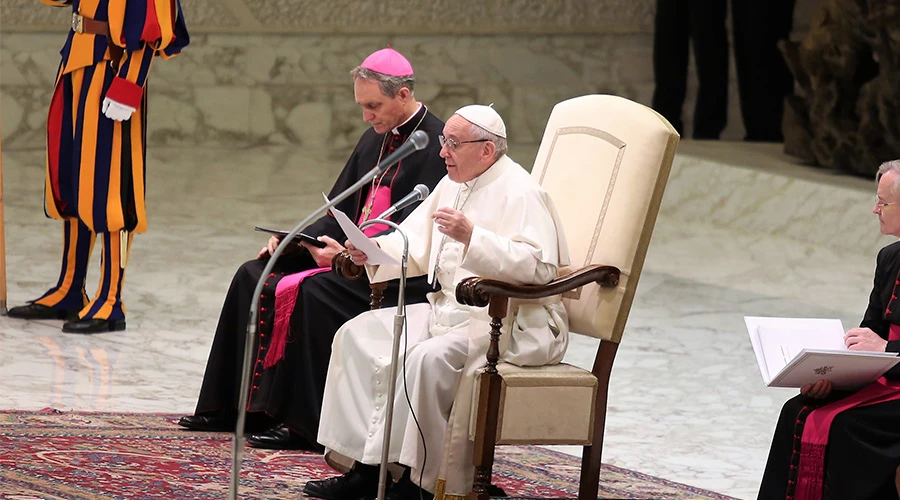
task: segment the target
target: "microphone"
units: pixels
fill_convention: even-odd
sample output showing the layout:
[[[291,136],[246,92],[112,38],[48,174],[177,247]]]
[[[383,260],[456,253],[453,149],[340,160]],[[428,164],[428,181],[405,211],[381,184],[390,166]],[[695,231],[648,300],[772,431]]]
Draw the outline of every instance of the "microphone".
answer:
[[[392,153],[381,161],[377,167],[379,173],[383,172],[411,154],[415,151],[423,149],[429,144],[429,136],[423,131],[419,130],[412,133],[408,139]]]
[[[384,219],[392,214],[426,198],[429,194],[429,188],[423,184],[419,184],[407,195],[401,199],[377,217],[377,219]]]

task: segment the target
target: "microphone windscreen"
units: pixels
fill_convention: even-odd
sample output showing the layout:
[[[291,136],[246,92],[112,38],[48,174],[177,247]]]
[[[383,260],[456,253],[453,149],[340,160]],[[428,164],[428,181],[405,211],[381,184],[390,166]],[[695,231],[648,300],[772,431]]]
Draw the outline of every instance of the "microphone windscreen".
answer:
[[[429,142],[429,138],[427,134],[423,131],[419,130],[412,133],[409,140],[414,146],[416,150],[420,150],[426,147]]]

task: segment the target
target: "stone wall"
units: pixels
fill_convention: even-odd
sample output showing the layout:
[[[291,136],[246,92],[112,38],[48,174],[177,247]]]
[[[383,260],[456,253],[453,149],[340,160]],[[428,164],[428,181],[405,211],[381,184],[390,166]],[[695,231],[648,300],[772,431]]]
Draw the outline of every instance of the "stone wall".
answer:
[[[466,0],[442,3],[429,0],[383,1],[328,0],[181,0],[192,36],[191,46],[178,58],[154,63],[150,81],[150,142],[155,146],[208,146],[239,147],[272,144],[324,147],[342,156],[366,127],[353,100],[348,71],[372,51],[389,43],[409,57],[419,75],[415,94],[443,118],[463,104],[493,102],[508,123],[512,142],[524,148],[522,162],[528,165],[538,145],[549,112],[557,101],[588,93],[614,93],[649,105],[653,90],[652,53],[653,0]],[[42,148],[47,105],[58,60],[57,53],[68,24],[69,9],[55,9],[31,0],[4,0],[0,8],[0,117],[4,149]],[[742,135],[735,91],[731,94],[733,104],[725,137],[737,138]],[[802,31],[809,9],[821,0],[800,0],[797,23]],[[684,109],[692,110],[692,94]]]

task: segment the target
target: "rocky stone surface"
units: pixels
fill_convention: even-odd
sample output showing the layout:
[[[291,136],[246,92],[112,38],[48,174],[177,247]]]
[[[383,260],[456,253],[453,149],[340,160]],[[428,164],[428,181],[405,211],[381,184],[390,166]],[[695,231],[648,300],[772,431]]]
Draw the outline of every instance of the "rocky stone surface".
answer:
[[[897,118],[900,105],[900,0],[827,0],[815,16],[809,31],[800,43],[783,43],[781,49],[797,82],[798,95],[788,97],[784,120],[785,152],[821,166],[860,176],[872,176],[882,161],[900,158],[900,122]]]

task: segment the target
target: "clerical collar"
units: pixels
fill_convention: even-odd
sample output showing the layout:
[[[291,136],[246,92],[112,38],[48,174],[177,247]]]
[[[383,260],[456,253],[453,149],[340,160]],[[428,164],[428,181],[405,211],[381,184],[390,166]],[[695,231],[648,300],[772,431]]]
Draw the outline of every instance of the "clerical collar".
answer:
[[[506,154],[501,157],[483,173],[479,176],[469,181],[462,183],[466,189],[471,189],[475,187],[476,182],[480,188],[488,185],[495,180],[502,174],[512,161]]]
[[[413,119],[418,117],[418,116],[422,111],[424,107],[423,103],[419,102],[418,107],[415,113],[414,113],[402,123],[396,127],[392,129],[392,133],[396,135],[400,135],[404,136],[409,135],[415,130],[413,130],[418,121],[413,122]]]

